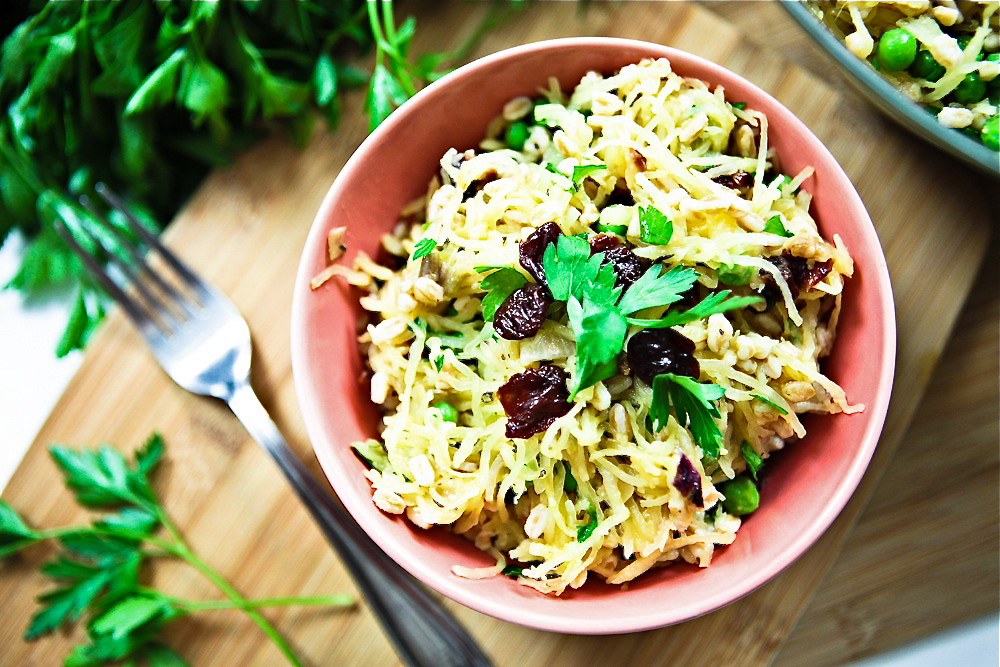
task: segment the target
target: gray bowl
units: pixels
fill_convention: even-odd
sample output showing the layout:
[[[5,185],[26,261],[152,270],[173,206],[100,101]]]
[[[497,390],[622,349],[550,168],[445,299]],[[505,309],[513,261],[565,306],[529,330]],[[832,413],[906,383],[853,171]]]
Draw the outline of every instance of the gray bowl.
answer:
[[[805,4],[797,0],[787,0],[781,3],[792,17],[831,58],[855,87],[873,104],[890,118],[914,134],[964,162],[995,178],[1000,178],[1000,154],[961,132],[940,125],[933,114],[898,90],[867,63],[851,53],[835,34],[813,14]]]

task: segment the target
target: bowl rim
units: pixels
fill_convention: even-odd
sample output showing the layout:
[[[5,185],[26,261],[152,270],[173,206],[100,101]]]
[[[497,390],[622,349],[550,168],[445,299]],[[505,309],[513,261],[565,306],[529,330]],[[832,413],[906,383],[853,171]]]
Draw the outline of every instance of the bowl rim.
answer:
[[[886,116],[915,135],[952,156],[994,178],[1000,178],[1000,154],[956,130],[940,125],[933,114],[896,88],[865,61],[852,54],[830,29],[800,0],[780,3],[796,22],[846,74],[855,87]]]
[[[638,620],[628,614],[597,619],[601,622],[583,627],[578,619],[538,612],[531,604],[508,613],[496,608],[465,579],[441,577],[407,556],[406,545],[380,532],[371,532],[361,523],[363,531],[402,568],[440,594],[484,614],[532,628],[570,634],[619,634],[663,627],[692,619],[716,610],[756,590],[800,558],[831,525],[854,493],[876,448],[888,409],[895,363],[896,334],[894,306],[888,270],[875,228],[859,195],[828,149],[801,120],[763,89],[742,76],[704,58],[676,48],[641,40],[607,37],[571,37],[529,43],[498,51],[466,64],[418,92],[389,117],[361,143],[337,175],[313,220],[300,262],[294,287],[291,322],[291,353],[294,382],[300,408],[313,449],[332,487],[342,472],[331,447],[316,446],[323,434],[319,425],[324,407],[310,391],[313,368],[308,364],[305,326],[313,267],[310,251],[323,243],[347,174],[355,170],[369,147],[379,142],[409,111],[455,79],[471,76],[497,63],[548,49],[583,48],[632,48],[648,53],[648,57],[665,57],[673,63],[675,59],[711,72],[712,84],[732,77],[740,80],[783,112],[785,121],[815,141],[818,156],[813,166],[824,169],[837,181],[837,190],[852,199],[852,209],[860,212],[859,231],[866,244],[874,244],[873,262],[865,266],[866,276],[878,284],[876,291],[882,318],[878,325],[882,329],[881,362],[873,396],[865,408],[869,421],[847,471],[810,526],[787,543],[781,552],[789,556],[754,572],[728,590],[720,590],[693,603],[678,606],[666,605],[663,611]],[[340,499],[354,518],[354,497]]]

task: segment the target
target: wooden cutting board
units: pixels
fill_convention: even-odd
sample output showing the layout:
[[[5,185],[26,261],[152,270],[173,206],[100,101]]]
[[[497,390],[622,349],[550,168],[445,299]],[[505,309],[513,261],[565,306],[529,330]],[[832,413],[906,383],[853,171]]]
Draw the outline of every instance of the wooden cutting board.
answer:
[[[997,251],[964,316],[962,332],[945,348],[989,244],[990,206],[982,193],[995,187],[889,124],[853,94],[773,3],[593,2],[585,13],[574,3],[538,3],[483,40],[478,55],[537,39],[578,35],[607,35],[651,40],[688,50],[725,65],[773,93],[825,141],[857,186],[879,231],[894,282],[900,337],[896,389],[886,429],[868,474],[837,522],[804,557],[763,588],[720,611],[672,628],[616,637],[576,637],[524,629],[446,602],[499,665],[690,664],[838,663],[996,608],[996,386]],[[52,527],[85,520],[65,492],[44,448],[52,442],[134,448],[156,429],[168,442],[166,462],[156,476],[157,489],[191,544],[250,597],[353,591],[351,581],[272,465],[221,403],[186,394],[163,375],[125,319],[116,313],[109,318],[88,349],[84,362],[2,496],[37,526]],[[256,345],[254,384],[291,444],[318,475],[297,407],[289,360],[290,299],[299,250],[323,194],[367,129],[355,94],[335,135],[319,133],[301,153],[277,137],[255,148],[230,169],[213,174],[170,226],[166,241],[233,298],[250,322]],[[395,664],[395,655],[370,614],[361,606],[341,611],[286,609],[265,612],[310,664]],[[40,546],[0,566],[0,665],[56,664],[77,636],[60,635],[25,645],[19,637],[46,582],[34,569],[52,552]],[[219,611],[180,622],[166,637],[193,665],[280,665],[280,654],[241,613]],[[485,9],[484,4],[442,3],[402,6],[418,13],[417,50],[451,48],[474,28]],[[195,571],[165,562],[152,573],[155,585],[181,597],[217,599],[218,595]],[[940,373],[932,373],[946,349]],[[920,417],[906,436],[919,405]]]

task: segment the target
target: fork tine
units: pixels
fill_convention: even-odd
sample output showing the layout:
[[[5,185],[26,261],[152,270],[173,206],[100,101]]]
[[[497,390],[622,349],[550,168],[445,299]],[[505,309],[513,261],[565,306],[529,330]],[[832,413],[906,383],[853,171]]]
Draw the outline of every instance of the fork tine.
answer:
[[[132,239],[127,238],[123,232],[98,211],[88,197],[84,195],[79,198],[80,203],[114,236],[120,247],[124,248],[131,261],[131,266],[137,267],[142,274],[149,279],[170,299],[172,304],[192,316],[194,311],[189,300],[184,298],[175,287],[166,281],[154,270],[147,263]],[[142,284],[136,278],[135,282]]]
[[[103,183],[95,184],[95,189],[111,206],[122,214],[128,222],[130,229],[151,247],[156,249],[166,261],[181,277],[187,285],[202,295],[206,294],[209,290],[203,281],[195,274],[178,258],[137,220],[125,203]]]
[[[115,283],[107,274],[104,269],[94,258],[76,239],[64,221],[57,219],[54,224],[55,229],[82,262],[87,270],[114,299],[119,303],[136,326],[142,331],[146,331],[154,322],[149,312]]]
[[[161,334],[176,328],[180,321],[175,313],[154,293],[131,265],[120,258],[106,246],[92,229],[86,225],[79,225],[80,232],[84,234],[107,253],[109,260],[142,297],[141,301],[145,304],[149,322],[158,325]],[[103,228],[113,228],[112,224],[99,213],[92,211],[95,221]],[[139,257],[139,265],[147,273],[153,273]],[[106,272],[102,272],[113,282]]]

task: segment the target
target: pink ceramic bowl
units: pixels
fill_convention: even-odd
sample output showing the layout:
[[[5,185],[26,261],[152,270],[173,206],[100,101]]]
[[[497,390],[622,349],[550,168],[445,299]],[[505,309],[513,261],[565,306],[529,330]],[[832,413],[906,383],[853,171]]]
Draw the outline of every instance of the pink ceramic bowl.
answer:
[[[414,576],[447,597],[491,616],[539,629],[580,634],[622,633],[666,626],[710,612],[756,589],[798,558],[834,520],[858,484],[876,446],[889,400],[895,352],[894,314],[888,272],[875,230],[851,182],[820,141],[793,115],[768,94],[728,70],[693,55],[656,44],[610,38],[576,38],[535,43],[500,52],[467,65],[431,85],[401,107],[362,144],[337,177],[313,223],[298,270],[292,314],[292,361],[299,401],[317,457],[344,505],[378,545]],[[733,545],[720,549],[708,569],[677,565],[646,573],[624,589],[592,578],[583,588],[550,598],[503,577],[474,581],[452,575],[451,565],[492,566],[492,559],[443,527],[423,531],[401,517],[384,514],[374,506],[362,465],[349,448],[352,442],[375,436],[378,413],[361,378],[366,369],[355,342],[359,294],[336,279],[311,292],[308,281],[326,265],[326,233],[333,226],[347,226],[348,260],[358,249],[377,255],[380,235],[392,228],[403,205],[425,192],[441,155],[452,146],[460,150],[476,146],[487,125],[507,100],[519,95],[533,95],[553,75],[568,89],[589,69],[608,74],[627,64],[654,57],[667,57],[678,73],[724,86],[728,97],[768,114],[771,140],[788,174],[811,164],[817,174],[804,185],[814,195],[812,211],[825,238],[840,233],[856,261],[857,271],[846,289],[837,345],[824,370],[845,388],[851,401],[867,406],[861,414],[808,418],[808,438],[778,455],[770,463],[759,509],[746,520]]]

